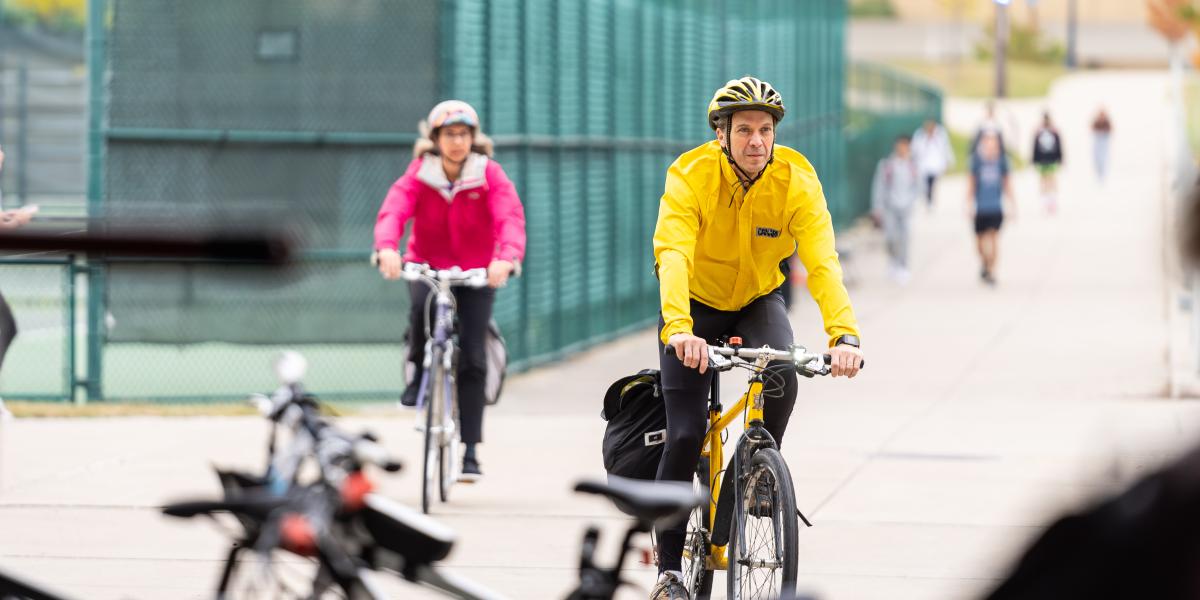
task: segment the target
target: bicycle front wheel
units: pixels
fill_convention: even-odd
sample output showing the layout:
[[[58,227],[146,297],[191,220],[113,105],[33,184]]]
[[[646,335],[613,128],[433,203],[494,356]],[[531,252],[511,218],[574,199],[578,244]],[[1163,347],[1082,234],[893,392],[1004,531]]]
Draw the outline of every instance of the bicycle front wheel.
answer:
[[[694,600],[706,600],[710,597],[713,578],[713,571],[707,567],[710,547],[710,503],[706,502],[691,512],[688,520],[682,556],[683,583]],[[709,457],[702,457],[697,469],[693,488],[698,492],[710,490],[709,473]]]
[[[447,403],[441,413],[443,417],[443,434],[439,437],[440,443],[439,464],[440,498],[443,503],[448,501],[451,486],[458,480],[459,455],[460,435],[457,421],[456,394],[453,381],[447,378],[445,385],[447,389],[444,397]]]
[[[428,374],[430,384],[428,388],[429,398],[425,405],[425,428],[422,487],[422,512],[429,514],[436,495],[440,487],[441,464],[443,447],[440,440],[441,436],[440,432],[442,419],[440,414],[444,400],[444,392],[442,382],[441,351],[435,349],[432,357],[431,370]]]
[[[753,454],[746,468],[743,487],[738,492],[729,544],[728,599],[733,600],[755,600],[778,599],[786,592],[793,592],[796,584],[798,564],[798,523],[794,487],[787,466],[778,450],[764,447]]]

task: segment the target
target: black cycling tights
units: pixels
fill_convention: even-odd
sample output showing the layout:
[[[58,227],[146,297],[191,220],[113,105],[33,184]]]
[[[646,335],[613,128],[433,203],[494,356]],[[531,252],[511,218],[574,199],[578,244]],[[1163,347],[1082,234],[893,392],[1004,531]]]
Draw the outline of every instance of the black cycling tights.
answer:
[[[453,290],[456,303],[459,339],[458,371],[457,376],[458,397],[463,443],[474,444],[482,442],[482,426],[485,401],[485,386],[487,374],[486,337],[494,303],[495,290],[491,288],[474,288],[458,287]],[[412,309],[410,313],[410,339],[409,359],[415,363],[417,370],[413,382],[420,382],[426,340],[425,329],[427,323],[424,308],[429,307],[429,323],[432,328],[433,313],[437,310],[432,301],[427,304],[432,292],[429,286],[422,282],[412,282],[410,286]]]
[[[712,370],[702,375],[696,370],[687,368],[675,357],[663,355],[663,344],[659,341],[660,366],[667,420],[667,440],[658,473],[658,480],[690,482],[697,466],[707,425],[707,399],[711,384]],[[777,291],[757,299],[739,311],[719,311],[696,301],[692,301],[693,334],[715,344],[723,336],[741,336],[744,346],[755,347],[766,345],[779,349],[788,348],[793,342],[792,331],[782,295]],[[774,371],[786,382],[775,398],[768,389],[764,410],[764,425],[777,442],[781,443],[797,394],[797,377],[793,368],[781,368]],[[681,557],[686,527],[686,520],[675,527],[658,530],[660,571],[681,570]],[[660,331],[664,324],[660,314]]]

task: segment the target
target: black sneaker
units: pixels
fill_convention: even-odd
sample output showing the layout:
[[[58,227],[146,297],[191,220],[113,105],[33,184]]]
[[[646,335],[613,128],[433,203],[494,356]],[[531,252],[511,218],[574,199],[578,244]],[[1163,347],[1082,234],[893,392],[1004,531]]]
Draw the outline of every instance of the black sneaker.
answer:
[[[650,600],[690,600],[690,596],[687,590],[681,581],[674,574],[668,573],[662,576],[657,584],[651,592]]]
[[[400,405],[407,407],[415,407],[417,404],[419,390],[419,386],[414,384],[406,387],[400,398]]]
[[[464,457],[463,462],[462,471],[460,479],[461,482],[472,483],[478,481],[482,476],[482,472],[478,460],[472,457]]]

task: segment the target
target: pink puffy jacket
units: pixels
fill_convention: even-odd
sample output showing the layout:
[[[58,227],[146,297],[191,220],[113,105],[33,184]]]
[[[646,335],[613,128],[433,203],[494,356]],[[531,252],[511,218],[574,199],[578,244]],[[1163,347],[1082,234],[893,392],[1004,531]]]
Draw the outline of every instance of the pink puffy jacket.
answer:
[[[427,263],[434,268],[443,269],[457,266],[464,269],[487,267],[492,260],[507,260],[515,263],[523,259],[526,243],[524,211],[514,186],[498,163],[481,154],[470,154],[459,178],[454,182],[447,181],[439,156],[427,155],[413,160],[402,177],[393,184],[380,209],[375,228],[375,249],[396,249],[409,219],[415,221],[404,256],[405,261]]]

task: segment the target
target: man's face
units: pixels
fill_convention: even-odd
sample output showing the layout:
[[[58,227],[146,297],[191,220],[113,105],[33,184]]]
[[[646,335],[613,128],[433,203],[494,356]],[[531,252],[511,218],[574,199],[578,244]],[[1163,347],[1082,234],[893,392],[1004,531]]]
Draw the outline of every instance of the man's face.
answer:
[[[895,143],[894,150],[895,154],[901,159],[905,159],[909,158],[911,149],[909,141],[905,139],[900,139]]]
[[[722,145],[728,148],[736,164],[744,171],[752,176],[756,175],[767,165],[774,142],[775,126],[773,117],[767,111],[739,111],[732,115],[730,140],[726,140],[724,129],[718,129],[718,139]]]
[[[440,128],[438,133],[437,144],[442,156],[454,162],[461,162],[465,160],[470,152],[473,136],[471,128],[463,124],[454,124]]]

